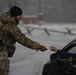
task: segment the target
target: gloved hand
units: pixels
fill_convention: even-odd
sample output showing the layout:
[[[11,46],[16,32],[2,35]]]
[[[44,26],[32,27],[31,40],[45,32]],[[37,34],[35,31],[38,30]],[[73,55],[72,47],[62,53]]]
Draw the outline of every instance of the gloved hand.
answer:
[[[39,48],[41,52],[42,50],[42,52],[47,50],[47,48],[45,46],[41,45],[40,44],[40,48]]]

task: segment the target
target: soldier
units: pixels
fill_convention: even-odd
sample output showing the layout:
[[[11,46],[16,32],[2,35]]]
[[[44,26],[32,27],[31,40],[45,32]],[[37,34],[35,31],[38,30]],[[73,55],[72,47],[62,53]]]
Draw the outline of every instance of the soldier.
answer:
[[[0,75],[8,75],[9,71],[9,66],[10,60],[9,62],[9,57],[12,57],[15,50],[15,43],[17,42],[21,44],[26,47],[33,49],[34,49],[42,51],[46,51],[47,49],[45,46],[41,45],[38,43],[34,41],[33,41],[25,36],[21,31],[18,26],[17,26],[19,22],[22,17],[22,12],[21,8],[20,8],[17,6],[13,6],[10,10],[2,14],[0,18]]]

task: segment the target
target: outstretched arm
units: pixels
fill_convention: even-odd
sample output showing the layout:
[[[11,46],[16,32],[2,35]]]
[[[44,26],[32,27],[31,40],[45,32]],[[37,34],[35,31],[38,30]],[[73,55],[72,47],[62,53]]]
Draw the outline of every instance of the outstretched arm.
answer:
[[[25,34],[23,34],[19,28],[17,26],[13,25],[11,28],[10,32],[13,38],[18,42],[24,46],[29,48],[43,51],[47,50],[48,49],[44,46],[39,44],[39,43],[32,40],[26,37]]]
[[[59,54],[61,57],[66,58],[72,57],[72,58],[76,59],[76,53],[74,54],[70,53],[65,51],[59,50],[54,46],[50,46],[51,51],[53,51]]]

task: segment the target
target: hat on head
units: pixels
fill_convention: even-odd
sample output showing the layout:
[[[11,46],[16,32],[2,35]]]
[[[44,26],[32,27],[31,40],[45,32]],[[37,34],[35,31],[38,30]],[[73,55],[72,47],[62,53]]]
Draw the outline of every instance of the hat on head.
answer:
[[[13,6],[10,10],[11,16],[13,17],[17,16],[22,15],[23,11],[22,13],[22,9],[16,6]]]

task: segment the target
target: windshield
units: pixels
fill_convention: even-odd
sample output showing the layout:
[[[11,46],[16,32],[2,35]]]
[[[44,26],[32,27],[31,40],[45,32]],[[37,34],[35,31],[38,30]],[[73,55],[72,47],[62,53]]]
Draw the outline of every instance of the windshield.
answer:
[[[76,46],[75,46],[68,51],[68,52],[72,53],[76,53]]]

